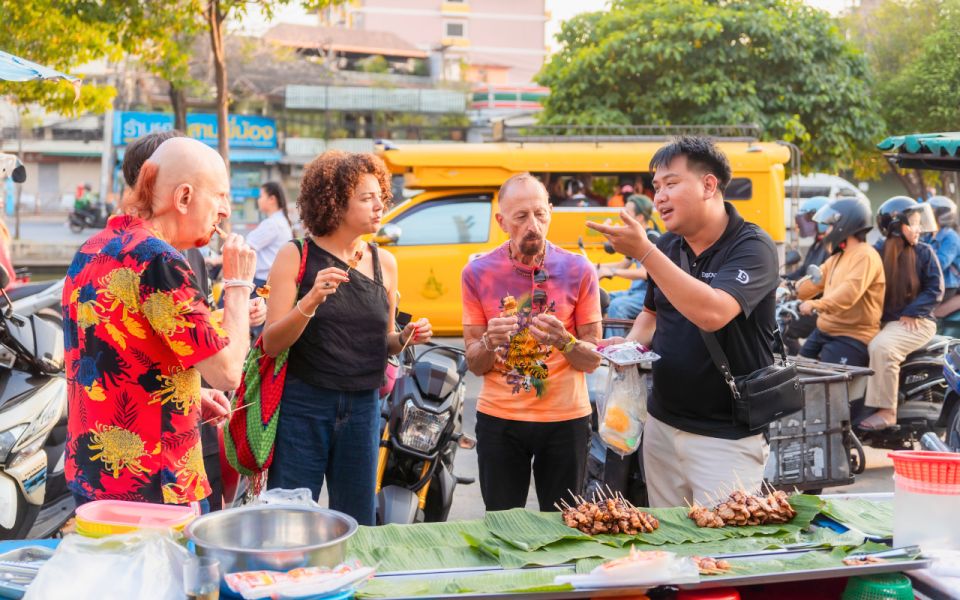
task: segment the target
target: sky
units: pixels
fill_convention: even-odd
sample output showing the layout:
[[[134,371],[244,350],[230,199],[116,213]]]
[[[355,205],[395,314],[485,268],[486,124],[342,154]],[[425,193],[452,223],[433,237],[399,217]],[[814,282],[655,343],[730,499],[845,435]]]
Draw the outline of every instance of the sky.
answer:
[[[600,10],[609,4],[609,0],[546,0],[546,7],[551,13],[551,18],[547,25],[547,42],[552,48],[554,44],[554,36],[559,30],[562,22],[579,13]],[[315,20],[303,10],[298,2],[292,2],[291,4],[278,10],[273,23],[284,22],[314,24]],[[807,4],[835,14],[852,4],[851,0],[804,0]],[[242,28],[251,33],[259,33],[266,29],[268,25],[262,22],[250,23],[259,19],[249,19]],[[402,4],[402,0],[397,1]]]

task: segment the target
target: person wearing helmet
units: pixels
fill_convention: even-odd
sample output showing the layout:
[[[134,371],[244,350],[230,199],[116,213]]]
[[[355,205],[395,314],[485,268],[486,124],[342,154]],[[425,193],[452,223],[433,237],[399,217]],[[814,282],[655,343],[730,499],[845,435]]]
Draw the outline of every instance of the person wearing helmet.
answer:
[[[816,282],[806,276],[797,283],[797,296],[804,301],[800,306],[800,313],[804,315],[818,313],[816,327],[801,348],[800,355],[828,362],[864,367],[869,363],[868,344],[879,331],[885,285],[885,279],[882,262],[877,252],[866,243],[866,234],[872,228],[870,208],[864,201],[845,197],[821,207],[814,216],[815,221],[826,226],[823,243],[831,254],[822,266],[822,277]]]
[[[957,231],[958,217],[958,210],[956,204],[946,196],[933,196],[926,202],[931,206],[939,230],[929,236],[924,240],[932,246],[938,259],[944,278],[944,289],[943,303],[955,296],[960,285],[960,235]]]
[[[919,241],[922,233],[936,231],[936,225],[930,205],[905,196],[896,196],[883,203],[878,210],[877,223],[879,230],[886,238],[879,247],[887,283],[884,299],[881,330],[869,345],[870,367],[875,373],[868,378],[865,406],[877,410],[858,424],[860,429],[872,431],[888,428],[896,423],[900,364],[908,354],[923,346],[935,335],[936,327],[933,311],[943,295],[943,277],[935,253],[930,246]]]
[[[830,202],[826,196],[815,196],[804,200],[795,219],[802,236],[808,230],[815,240],[808,250],[800,266],[794,271],[788,274],[783,278],[789,281],[799,281],[805,274],[810,265],[822,265],[829,255],[823,241],[828,225],[822,223],[818,223],[813,220],[817,211]]]
[[[814,239],[798,268],[784,276],[784,287],[794,293],[796,283],[804,276],[811,265],[819,266],[830,256],[823,241],[828,226],[824,224],[815,222],[813,218],[818,210],[831,201],[826,196],[815,196],[805,200],[801,205],[798,213],[795,218],[801,237],[813,237]],[[816,326],[816,317],[812,315],[802,315],[797,319],[790,320],[783,328],[782,334],[786,352],[792,356],[798,355],[801,347],[801,339],[809,338]]]

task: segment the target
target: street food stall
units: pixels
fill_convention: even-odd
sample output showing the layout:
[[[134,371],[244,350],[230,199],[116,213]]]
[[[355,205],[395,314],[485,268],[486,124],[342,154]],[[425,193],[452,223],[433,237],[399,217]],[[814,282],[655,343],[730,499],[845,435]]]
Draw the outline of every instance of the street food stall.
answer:
[[[265,504],[229,509],[197,518],[184,528],[180,542],[198,555],[219,560],[222,576],[220,598],[257,598],[256,587],[274,579],[304,574],[325,579],[327,593],[307,595],[275,594],[271,597],[329,598],[522,597],[537,598],[648,597],[674,598],[839,597],[843,589],[890,590],[911,589],[910,579],[900,575],[930,568],[933,564],[924,541],[917,545],[904,535],[896,512],[904,499],[892,495],[824,496],[789,494],[769,489],[755,496],[739,490],[717,490],[716,505],[651,509],[635,507],[615,492],[589,499],[571,496],[558,513],[538,513],[520,509],[490,513],[478,520],[398,526],[358,527],[348,516],[313,506]],[[52,554],[34,547],[32,557],[21,550],[0,555],[0,597],[20,597],[32,585],[65,589],[63,597],[90,597],[67,583],[71,563],[57,558],[84,546],[100,552],[105,544],[123,545],[125,537],[146,537],[143,530],[100,538],[69,534]],[[951,471],[960,488],[960,455],[898,459],[898,476],[906,477],[910,469]],[[935,516],[926,512],[904,522],[910,531]],[[944,544],[958,544],[960,533],[944,522],[939,525],[953,537]],[[941,583],[938,598],[952,597],[950,583]],[[170,563],[176,572],[187,555],[186,550]],[[104,573],[100,579],[120,583],[116,574]],[[942,499],[956,506],[958,495]],[[784,590],[807,590],[794,597]],[[247,588],[237,585],[245,577]]]

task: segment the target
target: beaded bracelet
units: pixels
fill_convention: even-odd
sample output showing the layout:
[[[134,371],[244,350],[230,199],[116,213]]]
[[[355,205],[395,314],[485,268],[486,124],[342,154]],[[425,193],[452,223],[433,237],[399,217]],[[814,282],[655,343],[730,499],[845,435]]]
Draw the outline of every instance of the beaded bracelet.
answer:
[[[225,279],[223,282],[223,288],[226,290],[235,287],[243,287],[247,288],[251,293],[256,289],[256,285],[251,281],[239,279]]]

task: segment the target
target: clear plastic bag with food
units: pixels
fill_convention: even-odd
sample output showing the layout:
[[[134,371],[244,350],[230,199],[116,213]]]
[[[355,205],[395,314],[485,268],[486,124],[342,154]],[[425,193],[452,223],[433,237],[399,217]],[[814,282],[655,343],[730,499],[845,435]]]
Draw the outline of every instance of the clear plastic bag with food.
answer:
[[[647,390],[646,379],[647,375],[634,366],[622,367],[611,365],[609,372],[605,396],[605,402],[599,424],[599,435],[604,444],[610,449],[623,456],[633,453],[639,447],[647,414]]]
[[[184,599],[183,576],[183,565],[190,555],[186,548],[175,541],[171,534],[145,530],[134,533],[108,536],[101,538],[88,538],[75,534],[66,536],[51,557],[40,569],[25,595],[25,600],[74,600],[84,598],[110,600],[144,599],[163,600],[180,600]]]

